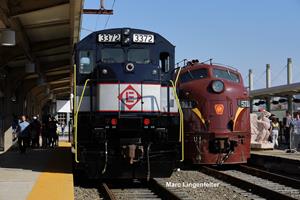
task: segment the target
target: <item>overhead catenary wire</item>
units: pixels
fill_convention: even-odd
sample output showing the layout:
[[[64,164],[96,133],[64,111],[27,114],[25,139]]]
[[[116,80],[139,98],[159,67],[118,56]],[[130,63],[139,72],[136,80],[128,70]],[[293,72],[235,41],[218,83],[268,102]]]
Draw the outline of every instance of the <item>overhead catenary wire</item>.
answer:
[[[298,73],[296,72],[294,77],[298,78],[299,76],[300,78],[300,70]],[[296,82],[298,82],[299,81],[300,83],[300,79],[297,79]],[[300,68],[295,68],[298,69]]]
[[[248,76],[245,76],[245,80],[244,81],[245,83],[248,82],[249,78]]]
[[[111,15],[108,15],[106,22],[104,26],[104,28],[105,30],[109,22],[110,18]],[[114,0],[112,6],[111,10],[113,10],[113,9],[115,5],[116,0]]]
[[[279,74],[278,72],[274,78],[271,78],[272,83],[273,82],[276,81],[278,77],[282,75],[283,70],[287,68],[287,65],[285,65],[279,72]]]
[[[262,72],[258,78],[255,78],[254,83],[261,82],[259,83],[263,83],[262,80],[263,74],[264,76],[266,72],[266,69],[263,73]]]
[[[98,24],[99,19],[99,15],[98,14],[95,22],[94,31],[96,31]]]
[[[89,32],[95,32],[93,30],[83,27],[81,27],[81,29]]]

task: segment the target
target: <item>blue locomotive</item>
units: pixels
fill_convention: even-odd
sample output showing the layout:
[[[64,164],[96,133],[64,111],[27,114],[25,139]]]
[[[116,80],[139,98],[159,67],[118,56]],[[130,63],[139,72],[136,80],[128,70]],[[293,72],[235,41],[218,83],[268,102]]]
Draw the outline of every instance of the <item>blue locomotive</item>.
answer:
[[[178,101],[174,84],[171,80],[174,76],[174,59],[175,47],[167,40],[158,34],[150,31],[127,28],[118,28],[94,32],[83,39],[75,46],[74,91],[74,134],[73,139],[74,167],[78,170],[84,170],[90,178],[138,178],[163,177],[170,176],[176,162],[180,156],[180,122],[178,108]]]

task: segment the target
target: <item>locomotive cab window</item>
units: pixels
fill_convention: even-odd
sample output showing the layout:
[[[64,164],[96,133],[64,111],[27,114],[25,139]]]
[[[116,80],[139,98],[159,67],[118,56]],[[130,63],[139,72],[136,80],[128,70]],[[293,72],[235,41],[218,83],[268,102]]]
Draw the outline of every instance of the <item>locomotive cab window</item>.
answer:
[[[106,63],[123,63],[125,61],[124,56],[125,58],[123,49],[117,48],[106,48],[101,50],[101,62]]]
[[[94,55],[93,51],[89,50],[85,51],[80,51],[79,54],[79,58],[80,58],[79,60],[80,64],[79,69],[79,73],[84,74],[88,74],[92,72],[94,67]]]
[[[208,70],[206,69],[196,69],[198,70],[194,70],[190,71],[190,70],[181,75],[180,78],[181,83],[189,82],[190,81],[200,79],[207,78],[208,76]]]
[[[129,49],[128,52],[128,62],[133,62],[139,64],[149,64],[150,62],[150,54],[149,49]]]
[[[213,69],[213,76],[216,78],[220,78],[228,80],[234,82],[239,83],[240,81],[239,76],[235,73],[231,72],[228,70],[217,69]]]
[[[159,65],[160,63],[160,67],[162,70],[162,72],[168,72],[170,67],[170,58],[169,53],[165,52],[161,52],[163,53],[160,53],[160,58],[159,63],[160,61]]]

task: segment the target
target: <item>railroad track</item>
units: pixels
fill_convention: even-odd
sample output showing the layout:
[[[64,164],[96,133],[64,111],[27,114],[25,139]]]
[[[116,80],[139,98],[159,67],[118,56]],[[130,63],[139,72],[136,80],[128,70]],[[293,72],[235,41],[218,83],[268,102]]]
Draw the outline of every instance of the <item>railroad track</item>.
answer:
[[[300,199],[300,181],[298,180],[287,177],[277,174],[268,172],[263,170],[241,165],[234,169],[227,170],[223,170],[217,169],[210,167],[202,167],[201,170],[204,173],[214,177],[239,188],[247,192],[249,197],[256,199],[257,195],[263,198],[275,200],[276,199],[282,199],[286,200],[293,199]],[[253,197],[250,196],[254,193]]]
[[[187,195],[185,194],[177,194],[174,192],[167,189],[154,179],[150,179],[150,181],[145,183],[136,184],[132,185],[130,184],[126,186],[125,185],[119,186],[115,186],[111,184],[102,183],[100,187],[100,191],[102,198],[106,200],[131,199],[160,199],[175,200],[188,199]]]

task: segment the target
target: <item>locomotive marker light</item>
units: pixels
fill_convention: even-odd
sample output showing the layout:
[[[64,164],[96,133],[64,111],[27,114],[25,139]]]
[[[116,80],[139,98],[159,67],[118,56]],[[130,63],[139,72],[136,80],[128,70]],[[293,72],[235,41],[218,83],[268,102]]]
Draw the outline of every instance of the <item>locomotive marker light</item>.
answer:
[[[116,118],[112,118],[111,120],[111,124],[112,126],[116,126],[117,124],[117,119]]]
[[[155,68],[152,72],[152,75],[157,75],[157,70]]]
[[[145,118],[143,121],[144,125],[146,126],[150,125],[151,122],[149,118]]]
[[[224,83],[222,81],[218,80],[214,80],[212,83],[212,90],[217,93],[220,93],[224,91]]]
[[[130,41],[130,38],[128,37],[126,37],[123,42],[124,42],[124,44],[128,45]]]
[[[130,29],[128,27],[127,29],[123,29],[123,34],[127,36],[131,35],[130,34]]]
[[[108,72],[108,70],[106,69],[102,69],[102,74],[106,75]]]

